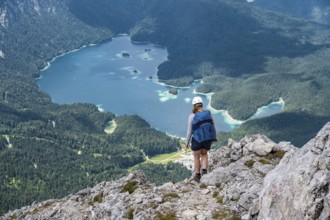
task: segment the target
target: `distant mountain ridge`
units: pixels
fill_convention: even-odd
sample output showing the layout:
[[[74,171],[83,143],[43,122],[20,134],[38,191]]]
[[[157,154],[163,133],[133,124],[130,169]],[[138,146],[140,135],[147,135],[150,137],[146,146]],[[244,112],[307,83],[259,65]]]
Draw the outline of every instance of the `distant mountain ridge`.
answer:
[[[292,1],[294,0],[289,1],[281,0],[274,1],[268,0],[255,0],[250,2],[255,5],[271,10],[287,14],[294,17],[301,18],[323,24],[330,25],[330,2],[326,0],[300,0]]]

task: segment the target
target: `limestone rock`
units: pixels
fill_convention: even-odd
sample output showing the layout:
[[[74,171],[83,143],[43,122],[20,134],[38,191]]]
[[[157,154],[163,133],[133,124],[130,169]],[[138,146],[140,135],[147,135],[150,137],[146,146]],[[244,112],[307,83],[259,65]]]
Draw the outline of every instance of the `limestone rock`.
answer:
[[[190,219],[196,217],[198,214],[197,210],[188,210],[190,209],[187,210],[182,213],[182,217],[186,219]]]
[[[264,182],[264,187],[261,192],[259,200],[259,212],[258,219],[330,219],[329,198],[329,193],[330,173],[329,169],[330,129],[330,122],[317,134],[317,136],[300,149],[286,155],[276,167],[266,175]]]
[[[250,153],[251,152],[256,154],[260,156],[264,156],[270,153],[275,146],[276,144],[268,138],[266,136],[260,135],[253,135],[248,137],[249,138],[249,142],[243,147],[243,154],[246,155]]]
[[[38,203],[9,212],[0,218],[1,220],[14,219],[38,220],[45,219],[55,220],[64,219],[110,219],[133,219],[137,220],[154,219],[167,215],[174,216],[179,220],[197,219],[199,220],[240,218],[245,220],[264,219],[330,219],[330,196],[329,192],[330,174],[330,122],[317,134],[317,136],[300,149],[287,142],[281,142],[277,144],[263,135],[248,135],[239,141],[229,140],[227,145],[211,153],[209,170],[208,174],[202,176],[200,184],[190,180],[186,180],[178,183],[166,183],[160,186],[155,186],[149,182],[143,173],[135,171],[117,181],[107,182],[102,182],[92,188],[83,189],[77,193],[58,200],[50,200]]]

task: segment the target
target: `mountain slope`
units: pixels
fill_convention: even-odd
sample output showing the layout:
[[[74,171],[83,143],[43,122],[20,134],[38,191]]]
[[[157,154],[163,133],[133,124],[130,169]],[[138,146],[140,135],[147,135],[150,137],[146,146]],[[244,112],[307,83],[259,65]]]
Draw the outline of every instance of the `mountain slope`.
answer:
[[[290,1],[280,0],[276,1],[266,0],[255,0],[252,4],[271,10],[287,14],[293,17],[302,18],[323,24],[330,24],[329,18],[330,18],[329,11],[330,13],[330,5],[329,1],[323,0],[308,0]]]
[[[200,184],[187,180],[174,184],[170,182],[160,186],[151,185],[141,172],[134,172],[117,181],[109,182],[103,182],[94,187],[82,190],[77,193],[58,200],[50,200],[14,211],[6,214],[2,219],[81,219],[85,218],[106,219],[240,219],[287,219],[298,220],[307,218],[316,219],[326,219],[330,217],[329,196],[329,169],[330,163],[328,153],[330,149],[330,122],[313,139],[300,149],[286,142],[275,143],[266,137],[259,135],[247,136],[239,142],[231,141],[228,145],[214,152],[211,157],[211,172],[203,176]]]
[[[102,26],[117,29],[116,24],[121,23],[127,12],[121,13],[125,9],[129,10],[131,15],[129,20],[125,20],[122,31],[129,32],[134,41],[148,41],[166,46],[169,52],[169,60],[160,65],[158,69],[158,75],[161,81],[172,85],[183,86],[189,85],[195,79],[203,79],[203,84],[197,88],[197,92],[214,93],[211,104],[214,108],[227,110],[234,118],[244,120],[253,115],[258,107],[264,106],[282,97],[285,102],[285,113],[275,116],[281,127],[271,124],[276,118],[269,117],[266,123],[271,125],[267,127],[257,121],[252,121],[231,135],[237,136],[241,133],[250,133],[256,130],[260,133],[266,132],[273,140],[285,140],[292,141],[298,146],[302,146],[330,117],[328,110],[330,106],[328,99],[330,95],[329,86],[329,57],[330,29],[325,26],[319,25],[257,8],[253,4],[242,1],[202,1],[198,0],[190,1],[183,0],[179,1],[135,1],[125,0],[119,6],[117,1],[98,1],[91,9],[87,0],[71,2],[70,11],[81,20],[87,23],[98,27]],[[303,124],[302,131],[306,138],[295,135],[288,135],[291,130],[287,125],[286,121],[296,124]],[[109,12],[97,14],[99,10]],[[302,114],[307,116],[298,119]],[[307,126],[313,121],[313,126]]]
[[[143,0],[67,0],[55,2],[51,0],[2,0],[0,4],[0,121],[1,192],[1,209],[5,210],[23,205],[35,200],[57,197],[102,180],[116,178],[123,174],[126,168],[143,160],[141,150],[149,150],[151,155],[159,153],[174,151],[179,147],[178,141],[152,129],[142,120],[135,116],[119,118],[110,113],[100,113],[94,105],[83,104],[59,106],[53,103],[48,95],[38,89],[35,78],[39,76],[39,70],[45,67],[48,61],[60,54],[93,43],[99,43],[109,39],[116,34],[126,32],[136,41],[148,41],[166,46],[169,52],[169,60],[160,66],[158,74],[161,81],[174,85],[188,85],[195,79],[203,79],[204,84],[198,90],[202,92],[214,92],[212,103],[214,107],[226,109],[236,118],[245,119],[261,106],[277,100],[282,96],[286,103],[284,112],[268,118],[247,122],[240,129],[228,135],[241,137],[247,133],[266,133],[276,141],[283,140],[294,141],[299,147],[319,129],[330,118],[329,87],[329,28],[257,9],[250,4],[242,1],[184,0],[177,1]],[[109,137],[105,135],[103,129],[111,119],[117,120],[122,132]],[[76,178],[64,175],[64,171],[70,173],[78,173]],[[108,156],[124,153],[125,158]],[[53,184],[57,185],[55,190],[47,195]],[[153,149],[154,143],[160,144],[158,148]],[[139,126],[143,126],[143,132],[139,131]],[[132,134],[132,140],[126,137]],[[56,179],[63,181],[59,185]],[[220,136],[225,141],[227,136]],[[80,151],[87,154],[79,155]],[[41,167],[40,162],[46,166]],[[89,176],[91,172],[96,175]],[[77,178],[79,183],[75,185]]]
[[[126,116],[116,117],[113,113],[100,112],[96,106],[89,104],[60,105],[53,103],[48,95],[39,90],[35,78],[39,76],[39,70],[47,65],[47,61],[58,55],[91,43],[98,43],[111,38],[113,33],[108,29],[96,28],[87,25],[75,18],[68,10],[68,1],[55,2],[50,0],[34,1],[9,0],[11,1],[1,1],[0,10],[1,17],[0,32],[0,48],[1,52],[0,63],[0,189],[0,213],[29,204],[34,201],[60,197],[104,180],[116,179],[127,173],[127,169],[145,160],[142,151],[148,156],[176,151],[180,147],[179,141],[151,128],[147,122],[137,116]],[[108,135],[103,131],[108,123],[113,120],[118,124],[114,134]]]
[[[299,34],[285,35],[284,33],[289,27],[298,25],[305,26],[304,22],[291,21],[250,7],[246,4],[238,3],[233,3],[229,1],[201,1],[197,0],[191,1],[186,0],[176,1],[162,1],[154,0],[147,3],[143,1],[133,1],[127,0],[118,5],[117,1],[100,1],[90,7],[86,1],[73,1],[70,6],[70,11],[81,20],[96,26],[106,26],[112,29],[114,25],[122,22],[126,14],[121,13],[124,8],[132,15],[128,21],[125,20],[122,31],[130,32],[134,41],[150,41],[157,44],[166,45],[169,52],[169,62],[160,65],[158,74],[161,80],[177,79],[183,77],[199,78],[203,76],[197,72],[198,67],[205,62],[210,62],[217,68],[225,69],[225,75],[235,76],[250,73],[258,73],[263,70],[264,59],[268,56],[294,56],[308,54],[319,48],[310,41],[301,44]],[[101,10],[109,13],[96,14]],[[269,26],[269,22],[273,22],[273,26]],[[184,66],[179,63],[190,64]],[[129,22],[133,16],[134,21]],[[134,7],[127,7],[134,4]]]

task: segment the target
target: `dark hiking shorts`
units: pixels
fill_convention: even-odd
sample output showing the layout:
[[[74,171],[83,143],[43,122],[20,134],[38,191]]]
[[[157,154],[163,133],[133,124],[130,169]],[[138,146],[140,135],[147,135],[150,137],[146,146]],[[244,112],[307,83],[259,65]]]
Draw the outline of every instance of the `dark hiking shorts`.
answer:
[[[193,151],[197,151],[202,149],[209,150],[210,150],[212,142],[213,141],[207,141],[200,143],[197,142],[197,140],[196,142],[194,138],[192,138],[191,148]]]

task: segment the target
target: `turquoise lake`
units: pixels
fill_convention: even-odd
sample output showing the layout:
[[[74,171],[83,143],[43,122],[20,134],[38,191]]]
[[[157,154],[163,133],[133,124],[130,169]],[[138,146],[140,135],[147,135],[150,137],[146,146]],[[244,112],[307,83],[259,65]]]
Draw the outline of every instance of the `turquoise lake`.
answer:
[[[41,76],[38,80],[39,88],[48,93],[55,103],[64,104],[68,104],[80,102],[92,103],[98,106],[101,111],[107,111],[115,113],[117,115],[139,115],[149,123],[152,127],[173,135],[182,137],[186,136],[187,120],[192,108],[191,101],[195,95],[194,91],[200,82],[197,82],[188,88],[180,88],[177,97],[168,93],[170,87],[157,82],[157,67],[163,62],[167,60],[167,52],[166,48],[144,43],[133,43],[128,36],[119,36],[114,38],[110,41],[99,45],[91,45],[78,50],[67,53],[52,60],[47,68],[41,71]],[[223,131],[231,131],[242,123],[231,118],[226,111],[216,110],[208,106],[213,113],[217,129]],[[278,102],[274,102],[267,106],[258,109],[253,118],[269,116],[282,110],[285,103],[281,100]],[[200,94],[207,106],[212,95]]]

